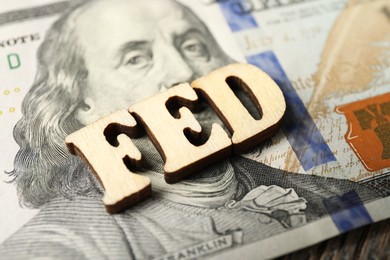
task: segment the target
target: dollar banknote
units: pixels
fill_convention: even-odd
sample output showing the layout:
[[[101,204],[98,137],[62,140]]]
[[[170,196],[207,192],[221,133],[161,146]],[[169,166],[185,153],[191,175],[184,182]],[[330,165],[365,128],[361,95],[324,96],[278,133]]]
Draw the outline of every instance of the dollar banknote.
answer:
[[[384,0],[368,1],[305,0],[299,1],[229,0],[224,1],[124,0],[68,1],[39,0],[2,3],[0,9],[0,118],[1,154],[0,223],[0,254],[5,259],[47,258],[116,259],[178,259],[209,258],[234,259],[238,257],[262,259],[276,257],[348,231],[389,217],[389,113],[390,3]],[[163,177],[163,160],[146,136],[133,140],[147,159],[147,168],[141,173],[151,178],[153,190],[151,198],[120,214],[110,215],[105,212],[101,199],[104,190],[82,161],[67,152],[63,139],[69,134],[107,114],[130,105],[182,82],[189,82],[222,66],[238,62],[248,62],[262,69],[272,77],[282,90],[286,99],[287,111],[280,131],[273,138],[245,154],[228,158],[174,185],[165,184]],[[221,123],[206,104],[203,112],[195,116],[206,130],[212,121]]]
[[[382,118],[386,123],[388,97],[381,95],[390,92],[387,72],[389,68],[388,37],[389,22],[387,1],[332,1],[297,1],[289,6],[261,1],[226,2],[224,13],[249,63],[264,67],[285,90],[291,122],[286,121],[283,131],[288,139],[289,148],[280,148],[276,155],[273,145],[273,158],[267,152],[255,157],[258,161],[290,171],[360,181],[375,178],[385,177],[389,170],[388,143],[385,132],[386,125],[376,130],[378,117]],[[367,115],[346,105],[352,102],[369,98],[375,96],[379,98],[360,102],[360,109],[366,109],[364,104],[382,107],[376,116]],[[275,67],[270,67],[268,63],[275,63]],[[348,116],[360,112],[359,116]],[[284,143],[274,139],[277,144]],[[371,22],[362,22],[363,18]],[[290,127],[298,124],[301,127]]]

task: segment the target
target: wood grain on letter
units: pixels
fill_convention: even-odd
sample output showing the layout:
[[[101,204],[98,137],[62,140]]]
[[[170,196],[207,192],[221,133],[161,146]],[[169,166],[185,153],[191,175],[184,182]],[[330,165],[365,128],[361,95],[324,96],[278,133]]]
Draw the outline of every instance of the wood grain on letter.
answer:
[[[129,137],[135,137],[137,134],[137,128],[135,119],[131,116],[127,110],[122,110],[111,114],[91,124],[68,136],[65,141],[70,152],[79,156],[84,159],[104,187],[105,191],[103,199],[107,212],[111,213],[118,213],[128,208],[132,205],[143,200],[151,194],[151,183],[149,178],[131,172],[129,168],[140,166],[142,157],[141,153],[132,142]]]
[[[277,130],[286,108],[284,97],[280,89],[274,81],[265,73],[258,68],[248,64],[233,64],[214,71],[209,74],[194,81],[191,85],[194,89],[199,90],[212,105],[218,115],[228,128],[232,135],[233,149],[235,153],[240,153],[253,147],[274,134]],[[240,88],[247,93],[261,115],[261,119],[255,119],[237,97],[229,86],[233,84]]]
[[[152,141],[165,161],[164,170],[165,172],[164,177],[167,183],[173,183],[178,181],[188,175],[196,172],[207,165],[228,156],[231,152],[231,141],[226,133],[220,125],[214,124],[213,123],[211,133],[206,142],[196,144],[196,136],[200,134],[202,130],[200,125],[187,107],[193,107],[198,98],[195,92],[187,82],[176,86],[168,90],[134,105],[128,109],[143,125]],[[189,137],[193,137],[194,142],[190,142]]]

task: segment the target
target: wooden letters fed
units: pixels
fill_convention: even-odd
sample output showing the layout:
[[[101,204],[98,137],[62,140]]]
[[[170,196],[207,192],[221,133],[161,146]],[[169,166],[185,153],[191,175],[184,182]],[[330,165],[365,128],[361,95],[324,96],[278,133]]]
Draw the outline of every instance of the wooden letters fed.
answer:
[[[191,83],[183,83],[133,105],[129,109],[115,112],[83,128],[68,136],[65,141],[69,151],[81,157],[89,166],[101,183],[105,190],[103,201],[109,213],[118,213],[143,200],[151,194],[151,183],[150,179],[134,172],[141,167],[142,155],[130,138],[137,138],[144,129],[164,160],[164,177],[167,183],[174,183],[189,175],[194,173],[218,160],[229,156],[232,152],[241,153],[257,145],[275,133],[284,114],[286,106],[282,92],[273,80],[266,74],[256,67],[248,64],[232,64],[212,72],[208,75],[200,78]],[[200,141],[202,134],[202,128],[190,110],[196,109],[199,94],[207,101],[229,130],[229,134],[219,125],[214,123],[209,136]],[[232,88],[237,88],[251,100],[257,111],[259,117],[255,118],[235,94]]]

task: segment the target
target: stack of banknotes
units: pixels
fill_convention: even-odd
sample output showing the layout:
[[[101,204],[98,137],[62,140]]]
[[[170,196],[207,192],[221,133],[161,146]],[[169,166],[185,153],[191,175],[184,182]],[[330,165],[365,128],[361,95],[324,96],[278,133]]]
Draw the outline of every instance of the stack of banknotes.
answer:
[[[64,0],[0,1],[0,259],[187,259],[200,258],[223,259],[265,259],[277,257],[349,231],[390,217],[390,2],[386,0],[242,0],[199,1],[191,0],[92,0],[88,1]],[[68,152],[64,142],[66,136],[108,114],[131,105],[182,82],[190,82],[230,63],[251,63],[267,73],[280,86],[288,106],[280,130],[270,139],[244,154],[229,157],[175,184],[166,184],[163,177],[163,160],[146,136],[134,141],[147,160],[143,174],[152,180],[152,197],[120,214],[110,215],[105,210],[102,201],[104,189],[82,161]],[[219,119],[206,108],[197,118],[204,129]]]

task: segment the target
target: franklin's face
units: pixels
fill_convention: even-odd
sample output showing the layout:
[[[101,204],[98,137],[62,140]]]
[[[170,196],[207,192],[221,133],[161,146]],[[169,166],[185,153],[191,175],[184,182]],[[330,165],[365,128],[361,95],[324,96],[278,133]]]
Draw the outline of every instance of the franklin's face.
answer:
[[[228,63],[230,59],[225,55],[202,22],[189,10],[175,2],[166,0],[150,0],[146,1],[132,0],[117,0],[115,1],[101,1],[93,3],[86,10],[82,11],[75,21],[78,41],[85,54],[84,58],[88,72],[87,87],[84,92],[86,108],[79,110],[76,116],[82,123],[87,124],[111,112],[128,107],[132,104],[181,82],[190,82],[196,78]]]

